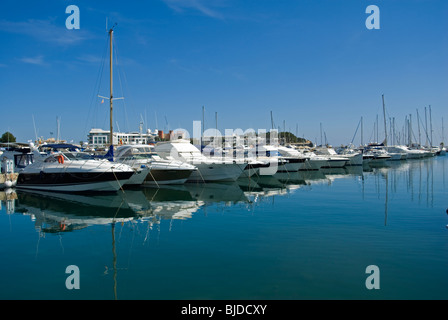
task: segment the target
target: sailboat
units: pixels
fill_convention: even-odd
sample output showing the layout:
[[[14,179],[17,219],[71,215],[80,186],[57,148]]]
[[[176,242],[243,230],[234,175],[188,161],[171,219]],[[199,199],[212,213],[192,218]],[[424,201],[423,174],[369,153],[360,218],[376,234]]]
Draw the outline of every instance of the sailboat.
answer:
[[[31,143],[30,148],[34,155],[34,162],[28,165],[20,171],[17,184],[17,188],[62,192],[111,191],[117,191],[133,177],[137,173],[134,169],[125,164],[115,163],[111,162],[106,159],[81,159],[74,157],[69,153],[65,153],[61,151],[46,154],[39,152],[38,148]],[[112,42],[113,28],[109,30],[110,40],[110,128],[110,148],[109,155],[113,155],[112,105],[113,101],[112,61]]]
[[[113,95],[113,30],[114,26],[108,31],[110,40],[110,49],[109,47],[110,55],[109,67],[110,69],[110,96],[108,97],[98,96],[104,99],[108,99],[110,103],[110,124],[109,141],[110,145],[107,154],[103,157],[112,162],[114,161],[114,156],[113,133],[113,99],[123,99],[121,98],[114,98]],[[128,181],[125,185],[142,185],[145,180],[149,174],[150,170],[149,166],[138,166],[140,167],[132,166],[128,166],[134,170],[134,174]]]
[[[71,157],[67,154],[61,152],[46,154],[41,154],[35,145],[29,144],[34,154],[34,162],[28,165],[19,172],[17,184],[17,188],[25,189],[64,192],[79,192],[96,191],[107,192],[119,190],[131,177],[135,173],[132,168],[123,164],[114,164],[105,159],[101,160],[91,159],[82,160],[78,158]]]

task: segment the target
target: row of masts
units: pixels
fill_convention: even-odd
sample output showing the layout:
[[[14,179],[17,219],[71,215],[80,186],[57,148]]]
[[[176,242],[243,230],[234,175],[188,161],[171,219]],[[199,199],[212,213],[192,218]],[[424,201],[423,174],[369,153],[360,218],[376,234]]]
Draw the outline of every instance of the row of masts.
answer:
[[[426,147],[434,147],[433,140],[432,115],[431,106],[425,108],[425,118],[424,124],[418,109],[416,108],[418,132],[418,140],[415,134],[413,127],[412,114],[405,115],[404,124],[401,130],[397,130],[396,127],[395,117],[386,117],[386,109],[384,100],[384,96],[382,94],[384,130],[384,139],[381,143],[386,146],[389,145],[400,145],[415,146],[418,142],[418,146],[423,146],[422,135],[426,138],[424,145]],[[351,144],[353,144],[356,134],[361,126],[361,134],[360,143],[362,146],[365,144],[364,139],[363,117],[361,117],[352,140],[351,139]],[[377,115],[374,123],[373,132],[373,139],[375,143],[380,143],[379,134],[379,120]],[[442,141],[444,136],[444,131],[443,116],[442,119]],[[428,110],[429,112],[429,129],[428,126]]]
[[[405,120],[404,127],[401,133],[396,131],[395,121],[395,117],[389,118],[389,133],[387,129],[387,122],[385,101],[383,93],[382,97],[384,130],[384,138],[383,143],[385,146],[389,143],[393,145],[400,144],[407,144],[408,146],[412,146],[414,140],[416,143],[415,135],[412,128],[412,114],[406,115]],[[113,98],[113,27],[108,31],[110,40],[110,59],[109,63],[110,71],[110,93],[109,97],[101,97],[109,100],[110,106],[110,135],[109,140],[112,145],[113,141],[113,99],[123,99],[121,98]],[[419,147],[422,145],[421,134],[422,136],[421,124],[423,127],[426,140],[425,147],[433,147],[433,137],[432,118],[431,107],[429,104],[429,123],[430,127],[428,132],[427,108],[425,106],[425,124],[423,124],[417,108],[418,140]],[[361,145],[364,145],[363,128],[363,118],[362,116],[356,130],[355,136],[360,124],[361,128]],[[376,136],[376,142],[379,142],[378,114],[374,126],[374,132]],[[202,135],[204,131],[204,125],[205,124],[204,113],[205,109],[203,105],[202,110]],[[271,110],[271,128],[275,129],[273,117]],[[215,112],[216,131],[218,128],[218,119],[217,112]],[[442,141],[444,136],[443,119],[442,117]],[[320,124],[321,138],[321,145],[323,141],[322,134],[322,124]],[[286,130],[284,120],[284,131]],[[298,124],[296,127],[296,131],[298,131]]]

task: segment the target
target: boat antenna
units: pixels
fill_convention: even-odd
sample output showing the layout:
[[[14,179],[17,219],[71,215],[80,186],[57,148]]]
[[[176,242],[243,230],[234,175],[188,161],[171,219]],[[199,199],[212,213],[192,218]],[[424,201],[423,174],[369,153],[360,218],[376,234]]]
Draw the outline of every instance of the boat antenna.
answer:
[[[35,123],[34,115],[32,115],[34,129],[36,141],[38,140],[36,128]]]

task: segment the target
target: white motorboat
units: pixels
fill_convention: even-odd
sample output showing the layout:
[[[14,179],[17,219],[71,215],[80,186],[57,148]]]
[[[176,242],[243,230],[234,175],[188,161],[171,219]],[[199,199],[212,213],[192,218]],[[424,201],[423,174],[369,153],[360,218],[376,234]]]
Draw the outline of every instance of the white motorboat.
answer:
[[[287,172],[296,172],[304,168],[306,162],[308,158],[306,157],[301,153],[297,150],[291,147],[281,146],[277,147],[279,153],[282,158],[288,161],[284,166]]]
[[[59,152],[45,155],[39,153],[36,147],[32,146],[34,157],[34,162],[28,165],[20,171],[17,184],[17,188],[48,191],[67,192],[85,192],[90,191],[109,192],[119,190],[131,177],[135,171],[129,166],[125,164],[113,163],[105,159],[101,160],[89,159],[81,160],[68,153]]]
[[[122,145],[117,148],[114,160],[118,162],[125,163],[136,169],[141,168],[148,168],[148,172],[142,184],[184,184],[191,175],[191,174],[198,169],[193,165],[180,161],[163,159],[154,151],[152,146],[148,145]]]
[[[406,159],[420,159],[424,157],[424,152],[420,150],[416,149],[412,149],[407,146],[403,145],[396,145],[392,147],[391,147],[388,147],[388,151],[390,148],[395,152],[399,152],[407,154],[406,155]]]
[[[103,159],[106,159],[113,162],[114,158],[113,146],[109,146],[109,151],[104,155],[101,156],[88,153],[84,151],[79,150],[79,147],[74,145],[64,143],[62,144],[44,144],[39,146],[40,153],[42,156],[59,151],[62,151],[67,158],[74,160]],[[132,167],[135,173],[126,181],[125,185],[127,186],[142,185],[146,177],[149,172],[149,168],[145,167]]]
[[[328,166],[328,159],[325,157],[316,155],[315,153],[308,149],[296,149],[302,156],[306,158],[306,160],[303,166],[299,171],[315,171],[327,166]]]
[[[323,168],[341,168],[345,166],[349,161],[348,157],[342,155],[338,155],[333,148],[323,147],[316,147],[314,151],[315,154],[319,156],[324,157],[327,161],[328,162],[321,167]]]
[[[187,181],[236,181],[247,165],[247,162],[240,160],[236,161],[236,160],[225,159],[218,157],[207,157],[201,153],[202,152],[187,140],[181,139],[158,143],[155,147],[155,152],[165,159],[182,161],[195,166],[198,170],[193,171]]]
[[[367,150],[366,149],[363,156],[366,157],[370,157],[371,161],[368,163],[371,165],[378,164],[382,164],[391,159],[391,157],[388,153],[384,148],[383,146],[377,145],[370,145]]]
[[[255,154],[257,160],[262,161],[269,164],[265,171],[265,174],[260,169],[260,174],[264,175],[271,175],[277,172],[296,172],[303,167],[306,160],[307,159],[296,154],[292,155],[293,151],[289,153],[285,150],[279,151],[283,147],[271,145],[259,145],[252,149],[252,153]],[[272,167],[269,170],[268,167]]]
[[[406,160],[408,157],[408,153],[404,150],[396,146],[385,146],[384,148],[391,157],[390,161],[391,160],[396,160],[394,161],[401,160]]]
[[[349,159],[349,161],[344,165],[349,166],[362,166],[363,164],[363,157],[362,153],[358,151],[353,148],[342,148],[338,150],[337,154],[343,157],[345,157]]]

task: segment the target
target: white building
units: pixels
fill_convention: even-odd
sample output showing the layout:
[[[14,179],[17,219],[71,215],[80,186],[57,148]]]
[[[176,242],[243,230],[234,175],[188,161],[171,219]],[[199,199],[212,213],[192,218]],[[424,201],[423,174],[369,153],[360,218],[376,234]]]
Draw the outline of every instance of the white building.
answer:
[[[131,132],[127,133],[117,132],[113,132],[113,145],[128,144],[148,144],[154,141],[158,134],[156,129],[153,133],[149,128],[146,133],[140,132]],[[92,128],[89,132],[87,137],[89,146],[93,148],[107,148],[110,144],[109,139],[110,131],[97,128]]]

